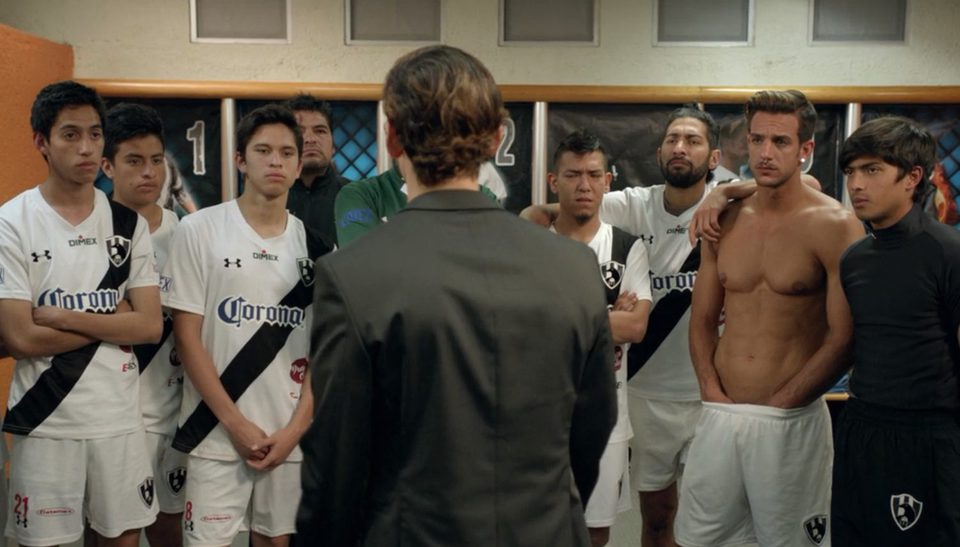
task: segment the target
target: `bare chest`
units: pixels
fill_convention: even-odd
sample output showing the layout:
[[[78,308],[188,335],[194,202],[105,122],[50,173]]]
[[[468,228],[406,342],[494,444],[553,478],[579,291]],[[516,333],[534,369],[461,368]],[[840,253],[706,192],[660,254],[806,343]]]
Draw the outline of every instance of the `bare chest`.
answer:
[[[754,218],[742,216],[719,244],[717,250],[717,262],[720,281],[728,292],[751,293],[763,288],[784,296],[805,296],[821,291],[826,283],[826,273],[816,253],[816,241],[799,225],[782,222],[774,224],[765,224]]]

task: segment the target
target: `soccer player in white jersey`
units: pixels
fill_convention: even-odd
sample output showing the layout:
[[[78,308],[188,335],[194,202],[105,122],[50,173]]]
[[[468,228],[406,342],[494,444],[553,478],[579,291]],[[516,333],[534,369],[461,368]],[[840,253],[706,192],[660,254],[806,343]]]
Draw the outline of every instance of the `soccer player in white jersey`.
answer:
[[[6,533],[21,545],[39,546],[69,543],[82,537],[85,516],[93,529],[105,538],[100,545],[136,546],[140,529],[155,520],[154,482],[146,454],[143,420],[140,413],[138,365],[128,345],[158,342],[162,328],[158,279],[146,221],[126,207],[113,203],[93,185],[103,152],[103,103],[93,90],[74,82],[60,82],[41,89],[31,109],[32,139],[48,165],[48,177],[36,187],[23,192],[0,208],[0,335],[17,361],[2,430],[13,434],[10,491]]]
[[[653,307],[650,313],[647,332],[642,342],[630,346],[628,366],[628,405],[634,436],[631,442],[631,482],[638,491],[643,524],[642,543],[644,547],[674,547],[673,520],[677,506],[677,481],[700,414],[700,391],[690,358],[688,340],[691,294],[699,262],[699,249],[687,239],[687,229],[696,206],[715,185],[711,172],[719,165],[718,127],[710,115],[694,107],[683,107],[670,112],[656,156],[666,184],[647,187],[633,187],[605,194],[600,212],[600,219],[643,240],[648,252]],[[549,205],[525,209],[523,216],[542,222],[538,217],[555,214]]]
[[[184,545],[229,545],[239,530],[250,529],[253,546],[287,545],[295,527],[295,516],[300,496],[300,448],[296,445],[312,418],[312,392],[301,388],[307,375],[313,261],[303,223],[285,210],[288,190],[301,171],[302,138],[292,111],[278,105],[266,105],[248,114],[238,123],[236,160],[245,182],[244,193],[235,200],[201,210],[184,218],[174,235],[169,259],[164,269],[164,303],[172,310],[177,350],[186,372],[178,430],[174,439],[174,447],[189,454],[183,525]]]
[[[633,435],[627,408],[627,352],[631,343],[641,342],[646,331],[651,302],[647,249],[638,239],[600,220],[599,210],[613,176],[608,170],[606,155],[597,137],[582,129],[569,135],[561,141],[553,157],[553,171],[548,174],[549,186],[559,199],[559,213],[551,228],[556,233],[587,244],[596,254],[600,267],[599,272],[605,286],[616,359],[613,367],[616,378],[618,406],[618,418],[600,462],[598,481],[585,509],[585,517],[593,547],[601,547],[609,542],[609,531],[618,513],[631,509],[629,489],[628,444]]]
[[[139,364],[141,409],[143,415],[159,510],[156,522],[144,530],[151,545],[155,547],[178,547],[181,543],[180,521],[184,503],[187,456],[171,447],[180,407],[183,371],[173,349],[172,318],[165,312],[163,320],[163,334],[159,343],[138,345],[133,348]],[[113,200],[134,210],[147,220],[158,269],[166,262],[173,233],[179,221],[175,213],[158,205],[157,200],[164,182],[165,166],[163,125],[158,113],[152,108],[137,104],[121,103],[108,110],[102,170],[113,182]]]

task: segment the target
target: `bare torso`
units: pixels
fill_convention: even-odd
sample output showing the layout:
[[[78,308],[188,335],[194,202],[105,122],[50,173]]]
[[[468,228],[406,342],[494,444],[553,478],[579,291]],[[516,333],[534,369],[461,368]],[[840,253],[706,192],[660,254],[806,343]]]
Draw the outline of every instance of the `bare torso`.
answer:
[[[714,364],[725,393],[736,403],[763,403],[799,372],[821,345],[827,332],[826,301],[827,276],[822,250],[831,235],[829,220],[839,214],[839,203],[820,193],[802,186],[802,191],[774,207],[766,207],[762,197],[755,195],[731,206],[723,221],[723,237],[716,248],[718,276],[724,292],[725,329],[714,354]]]

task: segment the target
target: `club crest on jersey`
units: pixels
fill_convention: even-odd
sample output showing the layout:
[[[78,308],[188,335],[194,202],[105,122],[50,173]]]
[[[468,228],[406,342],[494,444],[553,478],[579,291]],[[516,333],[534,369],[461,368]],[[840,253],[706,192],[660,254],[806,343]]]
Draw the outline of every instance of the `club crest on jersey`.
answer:
[[[140,497],[148,509],[152,507],[154,498],[154,481],[153,477],[147,477],[138,487]]]
[[[187,471],[185,467],[176,467],[167,473],[167,484],[173,494],[177,494],[182,490],[186,483]]]
[[[302,384],[304,380],[307,364],[307,359],[303,358],[299,358],[291,364],[290,376],[293,381],[298,384]]]
[[[105,239],[109,258],[114,267],[120,267],[129,259],[131,241],[124,237],[115,235]]]
[[[907,493],[891,495],[890,504],[892,517],[900,530],[905,531],[914,526],[918,521],[922,512],[923,503]]]
[[[806,537],[815,545],[821,545],[827,534],[827,527],[828,517],[824,514],[816,515],[803,522],[803,527]]]
[[[308,287],[312,285],[314,281],[314,261],[305,257],[297,259],[298,270],[303,284]]]
[[[601,275],[604,282],[607,287],[612,290],[620,286],[625,268],[624,264],[612,260],[603,263],[600,265]]]

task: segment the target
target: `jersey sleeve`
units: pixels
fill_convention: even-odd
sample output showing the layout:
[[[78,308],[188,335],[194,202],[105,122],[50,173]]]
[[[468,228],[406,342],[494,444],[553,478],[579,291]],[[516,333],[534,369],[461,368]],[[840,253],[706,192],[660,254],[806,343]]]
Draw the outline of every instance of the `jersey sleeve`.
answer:
[[[127,289],[152,286],[157,286],[159,281],[159,274],[155,259],[152,242],[146,220],[139,214],[131,243],[130,266],[130,273],[127,285]]]
[[[605,194],[601,204],[600,213],[601,221],[614,226],[631,234],[636,234],[640,231],[639,226],[639,218],[642,213],[638,204],[644,202],[650,198],[650,192],[649,188],[631,187],[620,191],[616,191]]]
[[[185,221],[178,225],[171,242],[170,253],[163,271],[163,280],[161,284],[161,295],[163,305],[169,308],[204,315],[207,273],[204,262],[203,239],[196,222]]]
[[[652,297],[649,272],[650,272],[648,255],[644,243],[638,239],[633,244],[627,256],[624,278],[621,290],[634,293],[639,300],[647,300],[652,301]]]
[[[344,186],[337,195],[335,202],[335,221],[339,247],[345,247],[374,227],[382,223],[381,219],[374,212],[376,208],[362,188],[362,180]]]
[[[21,242],[21,238],[13,223],[3,216],[0,220],[0,299],[11,299],[32,301],[32,290],[29,281],[26,260]]]

